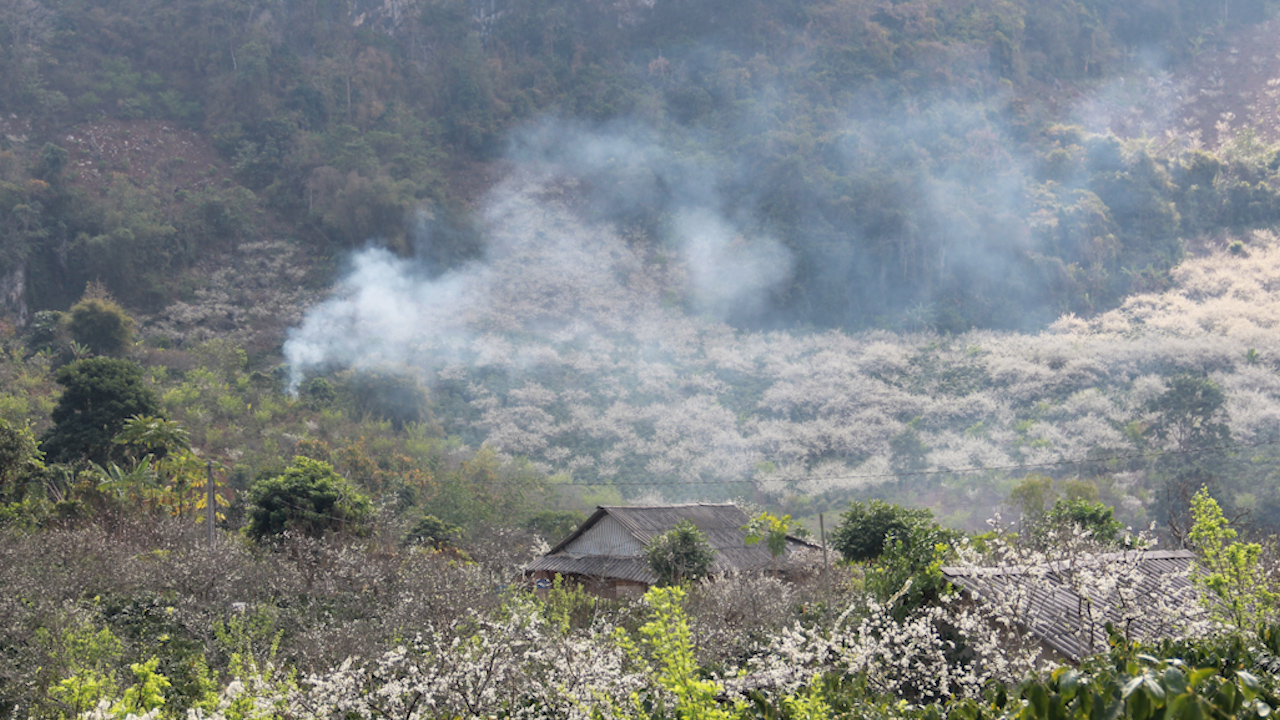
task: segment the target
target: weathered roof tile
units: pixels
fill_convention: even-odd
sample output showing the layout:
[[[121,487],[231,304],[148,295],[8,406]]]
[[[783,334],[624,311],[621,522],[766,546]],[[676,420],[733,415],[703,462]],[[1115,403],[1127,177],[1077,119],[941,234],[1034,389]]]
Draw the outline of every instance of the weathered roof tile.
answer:
[[[742,528],[750,518],[733,503],[691,503],[654,506],[601,506],[576,530],[548,552],[525,567],[526,572],[543,571],[627,580],[651,584],[656,581],[641,550],[655,537],[670,530],[682,520],[690,520],[705,534],[716,555],[711,570],[715,573],[766,569],[772,564],[772,556],[763,543],[747,546]],[[601,522],[607,517],[615,521],[629,537],[630,542],[622,543],[616,538],[603,538],[595,543],[590,535],[593,529],[607,525]],[[787,559],[793,559],[798,551],[819,548],[812,543],[789,536]],[[598,552],[601,548],[630,546],[635,554],[617,555]]]
[[[1157,610],[1158,601],[1169,601],[1178,606],[1194,605],[1196,601],[1194,589],[1186,574],[1195,555],[1189,551],[1135,551],[1083,556],[1074,560],[1045,563],[1036,565],[969,568],[943,567],[942,574],[954,585],[981,599],[1021,598],[1023,625],[1050,647],[1076,662],[1108,646],[1104,625],[1109,621],[1119,628],[1127,623],[1130,634],[1148,639],[1162,636],[1168,629],[1170,619]],[[1105,571],[1107,565],[1124,566],[1136,584],[1128,599],[1129,607],[1124,607],[1126,600],[1113,593],[1108,596],[1086,597],[1076,590],[1071,580],[1072,572],[1086,570],[1093,572]]]

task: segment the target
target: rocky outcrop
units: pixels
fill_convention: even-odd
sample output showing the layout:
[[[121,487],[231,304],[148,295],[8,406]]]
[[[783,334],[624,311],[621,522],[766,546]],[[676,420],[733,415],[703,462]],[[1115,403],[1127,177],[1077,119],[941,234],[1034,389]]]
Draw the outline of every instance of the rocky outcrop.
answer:
[[[28,309],[26,301],[26,269],[25,264],[21,264],[12,270],[0,275],[0,305],[5,312],[16,316],[19,326],[25,325],[28,319]]]

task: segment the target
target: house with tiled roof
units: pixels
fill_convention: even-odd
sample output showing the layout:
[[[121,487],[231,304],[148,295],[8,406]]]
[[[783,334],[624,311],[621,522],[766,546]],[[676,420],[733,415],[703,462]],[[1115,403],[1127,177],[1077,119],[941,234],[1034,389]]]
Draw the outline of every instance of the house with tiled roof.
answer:
[[[690,503],[671,505],[634,506],[601,506],[574,532],[524,568],[526,578],[544,585],[558,577],[583,585],[588,591],[606,598],[618,598],[643,594],[656,580],[645,557],[645,549],[652,540],[685,520],[692,522],[706,537],[715,554],[711,574],[766,571],[773,567],[773,557],[763,542],[748,546],[743,528],[750,520],[745,512],[732,503]],[[787,548],[778,565],[783,577],[795,577],[805,569],[815,567],[821,558],[821,547],[797,537],[788,536]]]

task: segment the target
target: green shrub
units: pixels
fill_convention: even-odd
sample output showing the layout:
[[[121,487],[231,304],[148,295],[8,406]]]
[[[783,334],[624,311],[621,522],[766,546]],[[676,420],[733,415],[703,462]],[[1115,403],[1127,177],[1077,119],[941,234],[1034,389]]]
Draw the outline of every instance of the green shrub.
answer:
[[[910,509],[879,500],[865,502],[852,502],[849,509],[842,516],[841,524],[832,532],[831,545],[846,561],[863,561],[877,558],[885,551],[886,545],[892,538],[904,536],[911,529],[918,526],[932,524],[932,513],[927,509]]]
[[[538,534],[548,541],[556,542],[570,534],[587,519],[584,513],[577,511],[564,511],[546,510],[535,513],[528,518],[525,523],[526,528]]]
[[[402,429],[404,425],[422,421],[426,413],[427,394],[415,378],[405,373],[376,372],[358,372],[350,378],[349,385],[356,414],[389,421],[396,430]],[[313,393],[323,393],[320,387],[308,388]]]
[[[67,322],[67,328],[73,340],[86,346],[95,354],[113,356],[123,355],[132,345],[134,322],[117,303],[106,297],[87,297],[71,307]]]
[[[437,549],[441,549],[452,546],[462,532],[462,528],[448,523],[432,515],[423,514],[406,534],[405,543],[411,545],[428,545]]]
[[[369,530],[368,524],[372,514],[372,507],[369,499],[350,484],[327,463],[297,455],[283,474],[255,483],[249,491],[247,534],[258,540],[276,537],[287,531],[299,533],[311,537],[321,537],[328,534],[365,535]]]
[[[650,568],[657,578],[657,584],[663,586],[673,585],[707,576],[715,559],[715,551],[710,545],[705,535],[690,520],[683,520],[672,529],[654,538],[646,548],[645,553]]]

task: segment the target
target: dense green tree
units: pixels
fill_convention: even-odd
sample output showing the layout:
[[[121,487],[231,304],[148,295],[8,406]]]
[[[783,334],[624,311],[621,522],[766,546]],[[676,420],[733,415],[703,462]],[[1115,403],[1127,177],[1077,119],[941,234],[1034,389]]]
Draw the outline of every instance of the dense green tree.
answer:
[[[117,303],[106,297],[86,297],[71,307],[66,321],[68,330],[73,340],[85,346],[97,355],[118,356],[125,354],[132,345],[134,322]]]
[[[961,532],[942,527],[933,522],[918,522],[887,537],[883,552],[865,567],[865,582],[868,590],[879,602],[892,602],[895,616],[901,619],[915,609],[937,601],[948,585],[940,570],[947,558],[953,555],[955,545],[963,536]]]
[[[390,421],[395,429],[400,430],[407,424],[419,422],[426,416],[427,393],[420,383],[410,374],[374,371],[356,372],[348,382],[355,411],[359,415]]]
[[[537,533],[549,542],[555,543],[569,535],[587,519],[586,515],[579,511],[573,510],[545,510],[532,514],[525,522],[525,527],[532,531]]]
[[[1017,483],[1010,492],[1007,502],[1019,511],[1023,522],[1034,523],[1044,516],[1054,501],[1056,494],[1052,477],[1034,473],[1027,476]]]
[[[1225,448],[1231,441],[1226,405],[1226,394],[1216,382],[1202,375],[1182,373],[1167,379],[1165,391],[1148,402],[1144,408],[1150,418],[1142,436],[1147,441],[1155,440],[1164,452],[1156,456],[1151,463],[1151,473],[1157,484],[1153,507],[1156,519],[1176,538],[1185,539],[1192,523],[1190,512],[1193,497],[1199,488],[1207,487],[1216,492],[1230,474],[1227,470],[1232,458]]]
[[[918,429],[921,418],[915,418],[907,424],[903,431],[890,438],[889,445],[892,458],[892,465],[896,471],[908,474],[922,470],[928,466],[927,458],[930,448],[921,439]]]
[[[65,327],[65,313],[54,311],[45,310],[34,313],[27,327],[25,341],[28,350],[33,353],[46,352],[55,353],[65,348],[66,344]]]
[[[68,152],[63,148],[52,143],[46,143],[42,148],[39,154],[38,163],[34,173],[36,177],[45,182],[50,183],[58,182],[69,158]]]
[[[1105,546],[1117,545],[1120,541],[1119,532],[1124,527],[1122,523],[1114,518],[1114,508],[1103,503],[1079,498],[1072,499],[1060,498],[1029,531],[1032,536],[1044,543],[1055,541],[1049,535],[1054,532],[1072,532],[1078,529],[1088,533],[1091,540]]]
[[[145,383],[143,369],[129,360],[110,358],[90,358],[66,365],[57,371],[56,381],[65,388],[52,413],[53,426],[41,440],[51,462],[62,462],[87,460],[102,464],[122,458],[124,447],[113,442],[128,419],[138,415],[159,415],[161,410],[155,392]]]
[[[645,555],[650,569],[657,578],[657,584],[662,586],[675,585],[707,576],[715,559],[715,550],[711,547],[705,534],[690,520],[682,520],[672,529],[653,538],[645,549]]]
[[[929,526],[933,525],[932,512],[926,508],[908,508],[878,500],[871,500],[867,502],[854,501],[843,515],[840,524],[832,531],[831,544],[846,561],[863,561],[877,559],[895,538],[905,538],[912,528]]]
[[[943,561],[963,535],[957,531],[942,527],[933,521],[932,511],[926,508],[908,508],[878,500],[865,502],[854,501],[843,515],[841,522],[832,533],[831,544],[846,561],[865,563],[866,588],[881,602],[892,602],[896,616],[903,617],[912,610],[937,599],[946,585],[940,570]]]
[[[462,528],[448,523],[430,514],[423,514],[413,525],[406,534],[405,543],[411,545],[427,545],[436,549],[442,549],[453,546],[462,533]]]
[[[1060,542],[1060,534],[1082,530],[1088,532],[1092,540],[1102,545],[1113,545],[1119,542],[1119,532],[1124,525],[1114,518],[1114,508],[1098,501],[1098,488],[1092,481],[1068,481],[1060,488],[1055,486],[1053,478],[1039,474],[1030,474],[1011,490],[1007,503],[1020,511],[1020,536],[1032,545],[1045,546]]]
[[[259,540],[276,537],[287,531],[314,537],[336,534],[362,535],[368,533],[372,510],[371,501],[335,471],[328,463],[297,455],[281,475],[259,481],[251,487],[248,496],[248,521],[245,529],[249,536]]]

